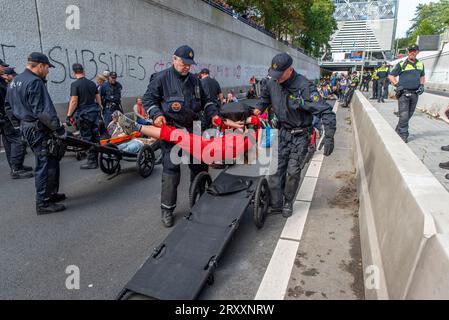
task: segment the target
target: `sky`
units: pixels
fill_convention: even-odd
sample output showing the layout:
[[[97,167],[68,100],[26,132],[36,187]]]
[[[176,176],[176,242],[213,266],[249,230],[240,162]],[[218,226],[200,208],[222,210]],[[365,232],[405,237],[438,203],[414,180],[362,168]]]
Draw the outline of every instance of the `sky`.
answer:
[[[406,31],[411,27],[412,23],[411,19],[413,19],[415,15],[415,10],[418,4],[427,4],[431,2],[439,2],[435,0],[399,0],[398,23],[396,33],[396,38],[402,38],[406,36]]]

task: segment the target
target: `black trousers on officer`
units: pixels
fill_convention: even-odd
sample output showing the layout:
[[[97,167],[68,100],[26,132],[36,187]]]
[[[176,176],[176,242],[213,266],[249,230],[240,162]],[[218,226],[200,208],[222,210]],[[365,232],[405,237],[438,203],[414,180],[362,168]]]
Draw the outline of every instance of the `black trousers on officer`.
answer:
[[[409,122],[415,111],[418,100],[418,94],[413,92],[414,93],[405,93],[400,97],[398,101],[399,109],[399,120],[396,131],[402,139],[407,139],[409,135]]]
[[[84,140],[95,143],[100,143],[99,124],[99,112],[93,112],[83,112],[78,115],[77,116],[76,124],[80,132],[80,137]],[[88,152],[88,156],[87,158],[88,162],[93,163],[98,163],[98,154],[93,147]]]
[[[369,89],[369,81],[364,81],[362,84],[361,91],[367,91],[368,93]]]
[[[388,97],[388,92],[389,80],[386,78],[378,80],[378,84],[377,97],[378,101],[380,101],[383,99],[387,99]]]
[[[0,126],[0,132],[5,150],[7,160],[12,171],[15,170],[19,170],[22,168],[25,156],[25,147],[23,143],[20,131],[15,129],[9,121],[10,120],[5,120],[5,124]]]
[[[308,130],[304,133],[293,135],[288,131],[282,128],[279,133],[278,166],[276,174],[269,176],[269,184],[271,192],[271,207],[276,208],[282,208],[285,199],[287,201],[293,201],[298,189],[301,177],[302,164],[308,152],[309,140]]]
[[[377,99],[378,95],[378,82],[379,84],[378,80],[373,80],[373,87],[372,85],[373,97],[371,98]]]
[[[35,177],[36,199],[36,204],[41,204],[47,201],[54,194],[58,193],[59,189],[60,168],[58,159],[49,154],[48,145],[48,141],[50,138],[49,134],[43,132],[36,129],[36,123],[29,123],[21,122],[21,131],[28,143],[35,156],[35,167],[34,171]]]
[[[348,92],[346,96],[345,106],[348,107],[349,107],[351,102],[356,88],[354,87],[350,87]]]
[[[161,198],[161,209],[166,210],[172,211],[176,208],[177,196],[177,189],[180,182],[181,172],[181,168],[180,164],[174,164],[170,157],[172,150],[175,145],[169,142],[161,141],[161,152],[163,157],[162,161],[163,169],[162,177]],[[189,156],[190,160],[190,164],[188,165],[190,170],[190,181],[191,183],[197,174],[203,171],[208,171],[208,167],[205,163],[197,164],[193,164],[193,160],[191,156]],[[178,154],[178,156],[181,156],[181,149]]]

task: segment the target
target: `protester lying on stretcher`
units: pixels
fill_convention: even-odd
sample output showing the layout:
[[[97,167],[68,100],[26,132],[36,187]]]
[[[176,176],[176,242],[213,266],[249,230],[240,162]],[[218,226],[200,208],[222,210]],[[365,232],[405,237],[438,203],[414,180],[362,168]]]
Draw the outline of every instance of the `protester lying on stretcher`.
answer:
[[[115,140],[116,141],[120,141],[122,137],[124,141],[116,144],[119,149],[126,152],[134,153],[138,153],[142,149],[145,144],[153,144],[156,140],[153,138],[149,139],[141,137],[141,135],[137,135],[129,136],[133,133],[126,133],[123,129],[119,123],[119,116],[122,114],[118,111],[115,111],[112,115],[112,120],[107,129],[110,139],[109,139],[113,144]]]
[[[208,164],[221,161],[231,160],[244,153],[257,144],[257,138],[260,121],[256,116],[250,116],[243,120],[236,121],[229,119],[222,119],[220,123],[215,123],[215,125],[226,131],[224,136],[218,137],[206,138],[171,126],[165,125],[161,127],[149,126],[142,126],[124,115],[120,113],[118,122],[125,132],[129,133],[137,131],[147,136],[176,144],[183,150],[189,153],[194,157]],[[253,127],[253,130],[247,130],[244,125]],[[238,129],[234,131],[230,129]]]

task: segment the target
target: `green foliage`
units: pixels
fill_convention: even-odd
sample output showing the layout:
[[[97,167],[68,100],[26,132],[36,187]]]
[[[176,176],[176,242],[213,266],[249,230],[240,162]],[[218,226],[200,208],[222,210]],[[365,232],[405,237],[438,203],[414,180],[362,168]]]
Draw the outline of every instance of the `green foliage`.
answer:
[[[307,53],[318,56],[322,47],[328,44],[330,37],[336,29],[336,22],[333,15],[335,9],[332,0],[251,0],[247,1],[239,0],[229,0],[226,2],[238,12],[242,14],[247,14],[254,20],[260,23],[268,30],[274,33],[279,40],[287,40],[294,43],[293,45],[302,47]]]
[[[416,43],[417,37],[420,35],[437,35],[442,33],[449,25],[449,0],[441,0],[438,2],[432,2],[428,4],[419,4],[416,8],[415,16],[411,28],[407,32],[407,37],[399,40],[399,48],[406,47],[411,44]]]

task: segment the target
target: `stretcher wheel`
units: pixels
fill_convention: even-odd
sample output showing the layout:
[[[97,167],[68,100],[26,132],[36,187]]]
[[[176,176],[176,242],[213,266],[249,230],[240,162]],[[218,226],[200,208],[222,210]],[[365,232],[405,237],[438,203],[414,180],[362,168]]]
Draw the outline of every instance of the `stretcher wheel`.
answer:
[[[259,180],[257,185],[254,197],[253,214],[253,219],[255,224],[259,229],[263,227],[268,210],[269,203],[270,199],[270,192],[267,180],[263,178]]]
[[[113,174],[119,169],[120,165],[120,157],[114,154],[109,154],[101,152],[99,155],[99,160],[100,167],[103,172],[107,174]],[[107,144],[106,147],[107,147],[119,150],[117,146],[113,144]]]
[[[192,208],[202,195],[212,183],[212,180],[210,176],[207,172],[200,172],[195,178],[192,183],[190,187],[189,194],[189,202],[190,208]]]
[[[144,145],[142,149],[139,152],[137,156],[136,166],[139,173],[143,178],[146,178],[150,176],[154,168],[155,163],[155,159],[154,152],[151,146],[149,145]]]

